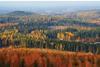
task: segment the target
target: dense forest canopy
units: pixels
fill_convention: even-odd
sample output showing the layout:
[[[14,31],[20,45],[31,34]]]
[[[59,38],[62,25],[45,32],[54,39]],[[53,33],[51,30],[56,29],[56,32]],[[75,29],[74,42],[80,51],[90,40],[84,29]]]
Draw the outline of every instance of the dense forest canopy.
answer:
[[[92,51],[91,52],[95,53],[99,53],[100,48],[97,46],[99,46],[97,42],[100,42],[100,10],[84,10],[86,11],[69,12],[64,13],[60,14],[47,14],[47,13],[44,15],[40,13],[29,12],[21,11],[16,11],[5,14],[0,15],[0,46],[3,47],[7,47],[11,45],[13,45],[15,47],[31,47],[46,48],[57,49],[73,51],[82,51],[87,52]],[[90,48],[94,50],[91,51],[90,49]],[[80,44],[80,46],[78,45],[76,44]],[[67,43],[67,47],[66,45]],[[75,50],[74,48],[75,46]],[[77,47],[78,46],[80,47]],[[85,49],[86,48],[88,49]]]

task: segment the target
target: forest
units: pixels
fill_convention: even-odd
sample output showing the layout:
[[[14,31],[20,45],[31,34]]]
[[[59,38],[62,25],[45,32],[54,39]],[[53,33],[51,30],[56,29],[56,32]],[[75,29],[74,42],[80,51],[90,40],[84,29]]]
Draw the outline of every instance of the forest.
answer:
[[[7,47],[11,46],[19,48],[17,47],[39,48],[47,48],[60,50],[71,51],[77,51],[90,52],[98,54],[100,53],[100,44],[99,46],[100,38],[100,25],[96,22],[93,23],[88,21],[84,17],[84,14],[83,16],[79,14],[83,14],[81,12],[77,13],[74,13],[70,15],[43,15],[35,13],[20,11],[16,11],[6,14],[0,16],[0,47]],[[88,17],[88,20],[92,20],[96,17],[97,20],[100,17],[97,14],[99,12],[95,12],[94,15],[96,14],[97,15],[94,17]]]
[[[100,10],[87,10],[85,11],[72,12],[61,14],[46,14],[44,15],[40,13],[29,12],[21,11],[15,11],[0,15],[0,67],[99,67],[100,65],[100,55],[99,57],[100,51]]]

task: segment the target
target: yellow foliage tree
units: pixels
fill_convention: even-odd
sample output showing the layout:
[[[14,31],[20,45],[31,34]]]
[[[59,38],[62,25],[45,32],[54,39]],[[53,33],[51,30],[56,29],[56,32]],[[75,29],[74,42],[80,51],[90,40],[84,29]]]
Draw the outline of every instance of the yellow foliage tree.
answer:
[[[74,34],[70,32],[66,32],[66,38],[64,39],[68,40],[72,40],[71,39],[74,35]]]
[[[46,35],[39,31],[32,31],[31,34],[30,34],[33,39],[38,40],[42,40],[46,39]]]
[[[58,33],[57,36],[58,39],[63,40],[64,40],[64,36],[65,38],[64,33]]]

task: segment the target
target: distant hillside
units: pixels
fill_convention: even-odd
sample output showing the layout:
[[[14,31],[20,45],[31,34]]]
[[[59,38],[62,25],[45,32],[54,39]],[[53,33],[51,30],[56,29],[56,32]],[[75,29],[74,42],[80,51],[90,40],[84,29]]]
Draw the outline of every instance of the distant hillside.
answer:
[[[5,15],[14,16],[29,16],[35,14],[35,13],[22,11],[13,11],[15,12],[11,12]]]
[[[35,24],[39,24],[38,25],[39,27],[43,25],[43,27],[46,26],[62,26],[62,25],[66,26],[64,25],[69,26],[78,26],[91,27],[95,27],[100,25],[100,10],[86,10],[82,11],[73,12],[69,13],[71,12],[67,13],[66,11],[66,14],[56,15],[43,15],[36,13],[32,12],[18,11],[14,11],[1,16],[0,17],[0,23],[10,22],[21,23],[29,23],[30,21],[30,25],[32,23],[35,23],[34,25],[36,26]]]
[[[77,13],[77,17],[78,16],[82,18],[92,19],[96,18],[100,18],[100,10],[86,10],[82,11],[78,11]]]
[[[86,21],[90,23],[93,23],[100,24],[99,21],[100,23],[100,10],[86,10],[82,11],[79,11],[76,13],[78,18],[81,18],[83,20],[81,21]]]

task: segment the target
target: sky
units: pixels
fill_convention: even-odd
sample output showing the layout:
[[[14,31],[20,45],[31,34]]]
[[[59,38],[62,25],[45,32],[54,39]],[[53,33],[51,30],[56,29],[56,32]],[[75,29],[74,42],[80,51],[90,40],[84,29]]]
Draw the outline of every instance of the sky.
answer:
[[[100,0],[0,0],[1,1],[100,1]]]
[[[10,11],[14,11],[18,10],[25,11],[36,11],[51,10],[83,10],[87,9],[85,10],[90,9],[100,9],[100,1],[0,1],[0,10],[1,12],[6,11],[4,12]]]

